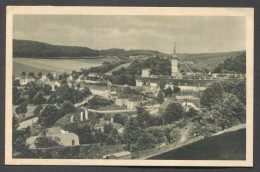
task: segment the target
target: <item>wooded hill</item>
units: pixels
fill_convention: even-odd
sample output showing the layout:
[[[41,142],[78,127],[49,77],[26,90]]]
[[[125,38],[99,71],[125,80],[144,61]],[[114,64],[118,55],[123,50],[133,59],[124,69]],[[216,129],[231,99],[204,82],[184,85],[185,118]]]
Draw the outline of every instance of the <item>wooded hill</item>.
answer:
[[[238,73],[246,73],[246,53],[244,53],[235,57],[232,57],[227,59],[222,63],[219,64],[214,70],[214,72],[219,73],[225,72],[226,71]]]
[[[38,58],[64,58],[68,57],[73,58],[85,58],[101,56],[128,56],[141,55],[145,55],[164,54],[157,51],[147,50],[130,50],[128,51],[123,49],[119,49],[113,48],[115,49],[99,50],[94,50],[86,47],[72,46],[67,46],[53,45],[45,43],[35,41],[23,40],[18,40],[14,39],[13,42],[13,56],[16,57]]]

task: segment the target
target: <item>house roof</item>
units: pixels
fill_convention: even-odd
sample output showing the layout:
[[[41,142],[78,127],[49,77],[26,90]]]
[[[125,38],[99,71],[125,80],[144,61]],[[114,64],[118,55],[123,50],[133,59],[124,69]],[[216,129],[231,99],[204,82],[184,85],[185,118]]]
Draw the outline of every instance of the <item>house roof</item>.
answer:
[[[193,72],[189,66],[185,61],[184,64],[183,62],[179,68],[180,71],[184,70],[184,72],[189,73],[193,73]]]
[[[143,101],[143,97],[139,95],[131,95],[129,99],[129,101],[136,102],[138,102]]]
[[[105,91],[109,89],[105,86],[104,86],[90,85],[89,88],[91,90],[98,90]]]
[[[146,83],[150,81],[150,83],[159,83],[162,79],[166,81],[166,84],[169,84],[185,86],[194,86],[203,87],[207,87],[213,83],[219,81],[217,80],[207,80],[191,79],[173,79],[169,77],[151,78],[143,77],[140,76],[136,78],[142,81],[145,81]]]
[[[50,135],[55,134],[62,134],[61,129],[60,127],[51,127],[53,128],[48,128],[47,130]]]

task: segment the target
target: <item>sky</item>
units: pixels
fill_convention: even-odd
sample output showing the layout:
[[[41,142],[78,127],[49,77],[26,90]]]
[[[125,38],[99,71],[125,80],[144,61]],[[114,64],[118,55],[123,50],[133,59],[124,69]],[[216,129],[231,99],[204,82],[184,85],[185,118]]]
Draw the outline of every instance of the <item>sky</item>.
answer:
[[[199,53],[222,52],[245,50],[245,34],[246,26],[244,17],[224,16],[147,16],[139,16],[135,15],[127,16],[87,15],[14,15],[13,26],[13,38],[18,39],[38,41],[57,45],[82,46],[97,50],[115,48],[120,48],[128,50],[133,49],[143,49],[156,50],[161,52],[170,54],[173,52],[174,42],[176,43],[177,53]]]

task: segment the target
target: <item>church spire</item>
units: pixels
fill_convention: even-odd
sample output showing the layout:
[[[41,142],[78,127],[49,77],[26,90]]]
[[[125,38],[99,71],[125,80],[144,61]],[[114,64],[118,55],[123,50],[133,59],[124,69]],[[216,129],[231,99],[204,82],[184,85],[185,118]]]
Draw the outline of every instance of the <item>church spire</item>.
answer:
[[[176,49],[176,45],[174,41],[174,45],[173,56],[175,58],[177,58]]]
[[[174,41],[174,50],[173,54],[176,55],[176,46]]]

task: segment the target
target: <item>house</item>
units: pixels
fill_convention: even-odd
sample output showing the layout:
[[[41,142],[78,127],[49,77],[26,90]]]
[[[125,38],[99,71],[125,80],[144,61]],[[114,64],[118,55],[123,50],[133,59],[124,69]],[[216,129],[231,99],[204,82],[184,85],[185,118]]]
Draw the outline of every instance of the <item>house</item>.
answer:
[[[89,72],[88,77],[99,77],[98,73],[90,73]]]
[[[142,77],[150,77],[150,69],[142,69]]]
[[[20,80],[20,84],[22,85],[26,85],[31,82],[34,82],[36,80],[34,78],[30,77],[29,77],[25,76],[27,77],[22,77]]]
[[[145,102],[147,101],[143,100],[143,97],[139,95],[131,95],[130,98],[129,97],[126,103],[128,103],[126,105],[128,110],[129,109],[134,109],[140,104]]]
[[[61,85],[58,81],[54,81],[53,83],[52,81],[51,88],[52,86],[52,91],[55,91],[56,89],[57,88],[61,86]]]
[[[115,104],[122,107],[123,106],[127,106],[128,95],[124,94],[122,94],[117,97],[116,98]]]
[[[76,80],[77,83],[87,80],[86,79],[84,75],[80,75]]]
[[[67,81],[72,81],[73,80],[73,76],[71,75],[69,75],[67,79]]]
[[[197,98],[196,98],[191,95],[180,95],[175,97],[177,98],[175,99],[179,100],[192,99],[199,99]]]
[[[183,62],[179,68],[179,71],[182,73],[187,73],[185,74],[189,75],[193,74],[193,72],[190,67],[185,61],[184,64]]]
[[[83,121],[86,122],[90,122],[89,117],[88,109],[84,109],[84,110],[77,111],[77,112],[64,115],[64,116],[57,120],[54,126],[58,126],[63,127],[70,124],[74,123],[83,122]]]
[[[93,95],[98,95],[103,97],[107,99],[110,99],[110,91],[109,91],[107,86],[90,85],[89,88]]]
[[[197,105],[193,102],[188,100],[184,102],[183,101],[182,106],[186,112],[189,111],[190,108],[193,108],[198,111],[199,109],[200,111],[200,108],[196,106]]]
[[[36,136],[32,136],[27,139],[26,140],[26,144],[29,145],[29,149],[36,149],[35,142],[37,138],[42,137],[49,137],[54,139],[55,140],[59,140],[60,144],[60,145],[65,146],[70,146],[79,145],[79,138],[76,134],[72,133],[69,132],[61,129],[61,128],[58,127],[48,128],[47,131],[46,136],[42,136],[40,135]]]

